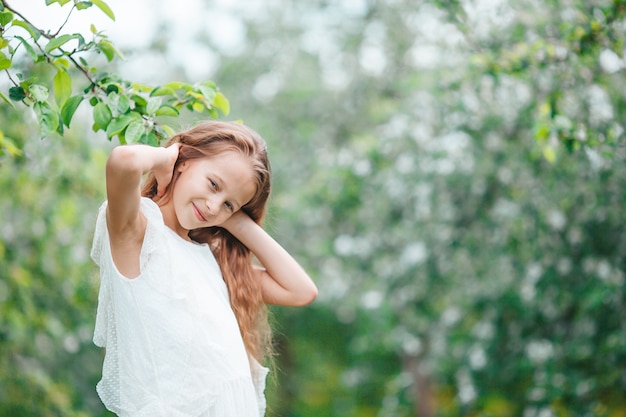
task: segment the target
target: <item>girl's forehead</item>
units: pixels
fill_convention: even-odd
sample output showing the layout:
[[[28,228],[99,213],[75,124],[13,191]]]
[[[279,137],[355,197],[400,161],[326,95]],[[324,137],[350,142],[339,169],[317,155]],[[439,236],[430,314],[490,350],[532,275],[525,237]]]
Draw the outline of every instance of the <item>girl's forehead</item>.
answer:
[[[211,168],[221,170],[231,170],[235,168],[239,169],[243,169],[252,173],[253,169],[252,164],[249,158],[239,152],[233,151],[220,152],[222,153],[193,160],[195,162],[203,165],[207,168]]]

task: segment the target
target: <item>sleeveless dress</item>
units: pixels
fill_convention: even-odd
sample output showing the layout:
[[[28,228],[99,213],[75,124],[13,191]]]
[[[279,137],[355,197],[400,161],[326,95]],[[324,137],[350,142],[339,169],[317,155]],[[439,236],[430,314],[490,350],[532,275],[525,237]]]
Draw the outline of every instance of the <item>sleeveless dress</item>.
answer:
[[[140,276],[131,280],[120,274],[112,259],[106,222],[106,202],[100,207],[90,256],[100,268],[100,288],[93,341],[97,346],[106,348],[102,376],[96,387],[97,392],[106,408],[122,417],[264,417],[266,404],[264,395],[265,381],[268,371],[247,354],[219,267],[208,245],[186,241],[165,225],[159,208],[151,199],[141,198],[141,211],[148,220],[140,257]]]

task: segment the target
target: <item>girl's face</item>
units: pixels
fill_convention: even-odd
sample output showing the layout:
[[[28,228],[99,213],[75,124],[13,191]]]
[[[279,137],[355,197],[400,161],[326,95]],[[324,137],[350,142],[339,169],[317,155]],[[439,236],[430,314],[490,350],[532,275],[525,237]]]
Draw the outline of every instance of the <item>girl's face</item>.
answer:
[[[167,205],[172,205],[178,223],[175,229],[181,236],[186,237],[189,230],[206,227],[220,225],[249,201],[254,195],[256,188],[253,170],[249,161],[239,153],[230,151],[211,157],[189,160],[180,165],[178,169],[181,173],[172,190],[172,197]]]

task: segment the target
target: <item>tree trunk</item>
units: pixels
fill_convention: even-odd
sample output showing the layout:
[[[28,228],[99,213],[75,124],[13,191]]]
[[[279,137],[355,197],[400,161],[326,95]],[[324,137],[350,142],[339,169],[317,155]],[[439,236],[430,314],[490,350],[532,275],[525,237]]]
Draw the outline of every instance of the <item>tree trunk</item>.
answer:
[[[435,417],[434,409],[433,386],[432,380],[430,374],[421,363],[420,356],[405,355],[403,359],[404,369],[411,377],[412,383],[411,388],[411,392],[414,403],[415,417]]]

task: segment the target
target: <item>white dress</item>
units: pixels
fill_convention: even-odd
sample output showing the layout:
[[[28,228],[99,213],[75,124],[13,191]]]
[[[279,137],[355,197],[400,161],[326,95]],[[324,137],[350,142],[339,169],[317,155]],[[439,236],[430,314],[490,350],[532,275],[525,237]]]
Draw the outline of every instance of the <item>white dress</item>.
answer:
[[[112,261],[105,215],[106,202],[101,206],[98,216],[91,255],[100,268],[100,288],[94,336],[94,344],[106,348],[102,377],[96,388],[101,400],[108,409],[122,417],[257,417],[265,414],[265,381],[268,370],[248,357],[219,267],[209,247],[184,240],[164,224],[160,209],[151,199],[141,198],[141,209],[148,221],[140,257],[140,276],[130,280],[120,274]]]

